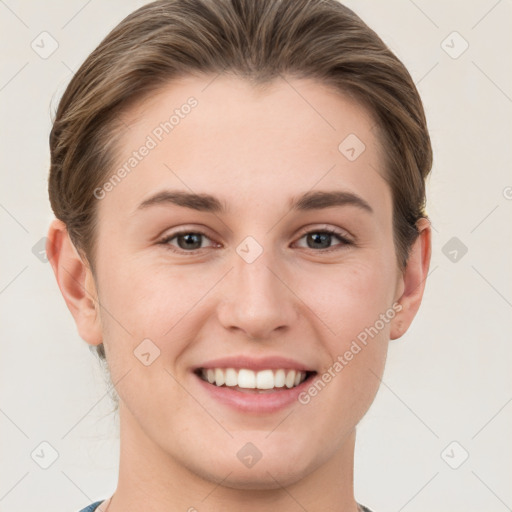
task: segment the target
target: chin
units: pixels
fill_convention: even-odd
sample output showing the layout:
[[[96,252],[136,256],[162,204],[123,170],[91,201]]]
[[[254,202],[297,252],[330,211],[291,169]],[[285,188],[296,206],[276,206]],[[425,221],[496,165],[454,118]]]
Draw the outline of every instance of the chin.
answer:
[[[228,473],[212,475],[213,481],[217,483],[221,482],[223,487],[242,490],[252,490],[256,491],[267,490],[273,490],[288,486],[301,480],[306,474],[298,469],[291,473],[276,465],[269,464],[268,466],[262,467],[258,470],[254,467],[250,469],[235,469],[231,468],[229,476],[225,477]]]
[[[302,454],[300,456],[302,460],[298,461],[290,454],[282,452],[266,456],[264,455],[251,467],[247,467],[236,457],[225,457],[211,468],[197,467],[195,472],[204,479],[214,482],[228,488],[244,490],[272,490],[293,484],[301,480],[309,473],[314,470],[313,460],[309,465]]]

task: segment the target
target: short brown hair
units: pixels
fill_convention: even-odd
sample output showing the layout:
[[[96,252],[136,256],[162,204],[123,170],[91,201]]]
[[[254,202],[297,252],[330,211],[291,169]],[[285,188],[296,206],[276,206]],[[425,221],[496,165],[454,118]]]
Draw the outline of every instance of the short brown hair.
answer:
[[[95,190],[112,170],[121,129],[120,114],[178,76],[207,73],[232,73],[256,85],[267,83],[282,75],[298,78],[314,78],[360,101],[377,120],[382,145],[386,147],[385,177],[391,189],[393,201],[393,233],[398,266],[402,272],[406,265],[410,248],[419,234],[415,223],[425,214],[425,180],[432,167],[432,150],[422,102],[412,79],[405,67],[374,31],[367,26],[353,11],[334,0],[158,0],[139,8],[120,22],[88,57],[71,80],[59,103],[50,136],[51,165],[49,179],[50,202],[55,215],[65,223],[73,243],[94,269],[96,206]],[[104,358],[103,346],[98,353]]]

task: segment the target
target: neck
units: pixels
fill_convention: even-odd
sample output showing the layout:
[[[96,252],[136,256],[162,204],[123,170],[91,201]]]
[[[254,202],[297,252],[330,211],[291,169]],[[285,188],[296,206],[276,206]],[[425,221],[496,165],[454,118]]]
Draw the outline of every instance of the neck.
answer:
[[[357,512],[358,508],[353,495],[353,472],[355,437],[355,430],[347,437],[340,448],[322,464],[304,475],[300,480],[282,485],[284,478],[277,474],[272,475],[272,482],[257,488],[235,488],[229,486],[229,475],[219,475],[218,480],[208,479],[194,472],[149,439],[121,401],[119,406],[120,418],[120,457],[118,485],[107,512],[130,512],[138,510],[150,510],[157,512],[185,511],[190,512],[219,512],[229,510],[243,510],[247,512],[259,512],[272,509],[287,512],[302,510],[327,510],[339,512]]]

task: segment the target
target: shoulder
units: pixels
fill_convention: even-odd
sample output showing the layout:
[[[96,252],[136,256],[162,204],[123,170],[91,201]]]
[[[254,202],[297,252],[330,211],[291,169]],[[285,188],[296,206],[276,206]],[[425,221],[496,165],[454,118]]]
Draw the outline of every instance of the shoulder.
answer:
[[[86,507],[79,511],[80,512],[94,512],[101,503],[103,503],[104,500],[100,500],[100,501],[95,502]]]

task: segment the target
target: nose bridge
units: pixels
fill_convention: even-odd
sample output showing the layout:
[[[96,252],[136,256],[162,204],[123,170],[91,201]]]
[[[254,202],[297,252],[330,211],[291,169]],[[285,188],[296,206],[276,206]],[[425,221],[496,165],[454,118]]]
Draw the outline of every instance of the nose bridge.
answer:
[[[275,329],[288,327],[295,321],[295,308],[293,302],[294,295],[289,291],[284,283],[285,279],[279,276],[281,266],[276,259],[275,251],[259,243],[252,237],[247,237],[237,247],[233,257],[233,268],[225,290],[226,294],[219,312],[219,319],[225,328],[237,328],[245,332],[248,337],[255,338],[264,338],[270,336]]]
[[[264,298],[266,302],[271,302],[276,299],[280,292],[279,287],[284,285],[276,278],[275,273],[270,270],[275,266],[275,259],[272,255],[272,251],[266,249],[253,261],[245,260],[240,254],[235,260],[235,267],[233,277],[235,282],[234,285],[238,293],[244,294],[242,298],[249,304],[252,301]]]

